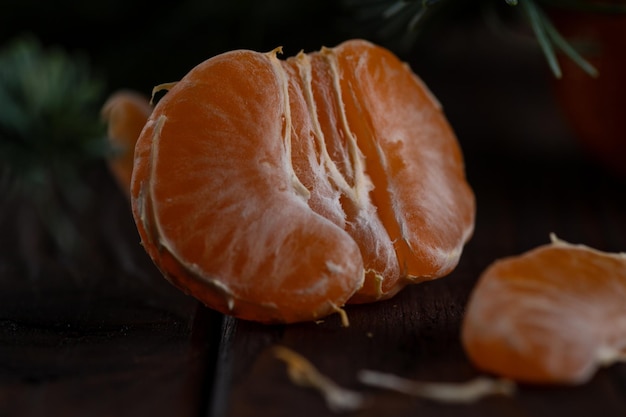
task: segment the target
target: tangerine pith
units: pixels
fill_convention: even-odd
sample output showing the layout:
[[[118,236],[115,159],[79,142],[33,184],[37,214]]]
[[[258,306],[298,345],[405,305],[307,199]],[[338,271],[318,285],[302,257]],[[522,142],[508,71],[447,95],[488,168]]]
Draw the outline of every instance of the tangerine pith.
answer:
[[[276,50],[268,53],[240,50],[218,55],[195,67],[163,97],[154,110],[137,142],[131,192],[133,211],[143,245],[163,274],[173,283],[219,311],[245,319],[266,322],[290,322],[319,319],[348,302],[368,302],[391,297],[407,284],[447,275],[455,266],[474,226],[475,200],[465,177],[463,161],[459,145],[436,100],[410,69],[390,52],[365,41],[358,40],[280,61]]]

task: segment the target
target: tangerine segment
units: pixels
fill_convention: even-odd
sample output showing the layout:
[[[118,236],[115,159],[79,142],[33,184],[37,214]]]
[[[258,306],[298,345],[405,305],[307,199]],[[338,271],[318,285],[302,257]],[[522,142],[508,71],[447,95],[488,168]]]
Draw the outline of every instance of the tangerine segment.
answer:
[[[462,342],[471,361],[480,369],[524,382],[578,384],[588,381],[599,366],[617,360],[626,348],[626,255],[601,252],[582,245],[573,245],[555,239],[552,244],[541,246],[522,255],[496,261],[484,272],[470,297],[462,329]]]
[[[337,68],[337,81],[344,107],[345,118],[353,133],[357,145],[363,156],[365,169],[372,182],[370,196],[377,215],[387,232],[386,246],[394,247],[401,280],[384,280],[382,286],[383,299],[393,295],[409,282],[419,282],[444,276],[453,270],[458,263],[463,246],[473,233],[475,210],[474,195],[465,178],[464,165],[458,142],[442,111],[441,107],[418,77],[403,63],[387,50],[365,42],[343,43],[333,51],[327,50],[321,51]],[[376,235],[377,247],[369,250],[376,253],[384,237]],[[367,302],[373,296],[362,291],[359,295]],[[386,271],[378,271],[385,277]]]
[[[446,275],[457,264],[462,247],[473,231],[475,199],[465,179],[460,148],[437,103],[412,71],[386,50],[364,41],[349,41],[335,48],[279,61],[275,51],[265,54],[248,51],[235,51],[217,56],[197,66],[170,90],[157,105],[137,143],[132,186],[133,211],[144,246],[168,279],[214,308],[237,317],[264,322],[287,322],[316,319],[335,310],[347,302],[365,302],[391,297],[407,283]]]
[[[359,291],[359,295],[366,291],[372,295],[370,301],[380,298],[385,291],[381,288],[381,282],[396,282],[399,278],[399,269],[394,249],[386,230],[379,218],[369,193],[373,185],[364,168],[364,160],[344,116],[343,102],[336,88],[336,71],[326,59],[318,54],[299,54],[296,58],[287,60],[283,64],[290,81],[290,103],[294,126],[301,126],[292,133],[293,152],[292,157],[295,171],[302,182],[312,193],[308,203],[312,210],[328,218],[348,233],[359,246],[366,271],[365,286]],[[299,115],[306,121],[301,123]]]
[[[134,161],[134,150],[136,142],[148,118],[152,111],[152,107],[146,97],[135,92],[122,90],[116,92],[108,98],[102,108],[102,116],[107,124],[107,136],[116,153],[108,161],[109,168],[121,189],[129,196],[130,186]]]
[[[363,283],[363,265],[357,244],[339,227],[308,208],[309,193],[296,176],[291,163],[291,120],[285,76],[274,53],[262,54],[249,51],[234,51],[213,58],[197,66],[168,92],[155,108],[137,143],[132,185],[133,211],[144,247],[165,275],[175,284],[217,310],[245,319],[267,322],[291,322],[314,319],[331,313],[346,302]]]
[[[303,184],[311,191],[310,207],[345,229],[359,245],[366,270],[365,284],[350,301],[367,302],[391,297],[408,283],[440,277],[449,273],[457,264],[464,244],[473,232],[475,208],[474,196],[465,179],[464,166],[458,143],[437,102],[416,75],[390,52],[366,41],[348,41],[332,49],[324,48],[319,52],[306,55],[302,53],[283,63],[290,80],[290,102],[293,114],[304,114],[307,122],[293,124],[306,127],[295,132],[292,143],[308,147],[309,151],[294,153],[294,168]]]

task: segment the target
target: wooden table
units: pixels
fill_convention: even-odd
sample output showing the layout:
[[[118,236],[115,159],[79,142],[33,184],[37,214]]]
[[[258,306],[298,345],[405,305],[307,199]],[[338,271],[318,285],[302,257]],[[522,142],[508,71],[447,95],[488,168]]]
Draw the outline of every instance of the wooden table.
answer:
[[[95,255],[73,269],[51,258],[45,242],[16,238],[17,230],[29,222],[16,220],[17,206],[2,206],[0,264],[0,416],[161,416],[166,417],[333,416],[317,391],[296,386],[287,377],[285,365],[274,357],[271,347],[284,345],[307,357],[318,369],[341,385],[365,393],[369,404],[353,416],[585,416],[625,417],[626,413],[626,364],[600,370],[590,383],[576,387],[551,387],[521,386],[514,397],[492,397],[471,405],[445,405],[366,387],[357,382],[356,373],[363,368],[391,372],[407,378],[431,381],[464,381],[479,374],[466,359],[458,338],[466,300],[481,271],[496,258],[516,254],[548,241],[548,233],[554,232],[564,239],[611,251],[626,250],[626,184],[592,163],[576,146],[551,99],[545,78],[541,75],[543,61],[532,51],[530,64],[511,74],[494,65],[490,71],[471,63],[459,78],[453,63],[432,51],[424,55],[436,64],[415,63],[443,103],[465,151],[469,179],[475,190],[479,207],[475,233],[454,273],[442,279],[408,288],[393,299],[376,304],[349,307],[350,328],[343,328],[337,315],[320,322],[283,326],[266,326],[223,317],[176,290],[161,278],[141,249],[125,200],[101,169],[94,176],[99,201],[81,221],[93,232]],[[520,64],[512,52],[507,69]]]

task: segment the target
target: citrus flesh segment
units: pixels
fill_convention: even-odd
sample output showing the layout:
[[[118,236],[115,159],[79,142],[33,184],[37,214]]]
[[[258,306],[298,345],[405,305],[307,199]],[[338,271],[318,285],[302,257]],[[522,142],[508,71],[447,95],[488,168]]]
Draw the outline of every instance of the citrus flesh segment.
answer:
[[[582,245],[573,245],[556,239],[552,244],[541,246],[521,255],[496,261],[484,272],[470,297],[462,328],[462,342],[471,361],[480,369],[524,382],[548,384],[580,384],[590,379],[599,366],[618,360],[626,350],[626,255],[601,252]]]
[[[473,233],[475,210],[474,195],[465,178],[464,165],[458,142],[439,105],[422,81],[403,63],[387,50],[362,41],[341,44],[332,51],[323,51],[335,62],[346,119],[365,161],[365,169],[372,182],[370,196],[379,218],[387,232],[388,245],[392,245],[395,251],[401,279],[385,279],[382,284],[382,295],[359,292],[355,298],[359,301],[371,301],[376,298],[389,298],[409,282],[419,282],[441,277],[451,272],[458,263],[464,245]],[[376,236],[378,246],[384,236]]]
[[[168,279],[215,309],[237,317],[264,322],[290,322],[316,319],[332,312],[347,302],[367,302],[391,297],[406,284],[449,274],[458,261],[462,247],[473,231],[475,197],[465,179],[460,148],[436,101],[409,68],[387,51],[364,41],[349,41],[337,47],[278,61],[275,51],[265,54],[241,50],[219,55],[197,66],[170,90],[157,105],[137,143],[132,186],[133,211],[144,247]]]
[[[472,234],[474,222],[475,204],[473,193],[465,179],[463,159],[456,138],[439,105],[425,86],[409,68],[388,51],[364,41],[350,41],[331,49],[325,48],[318,52],[287,59],[284,66],[301,91],[312,121],[309,135],[317,146],[316,163],[320,169],[296,168],[303,182],[313,185],[312,195],[316,194],[315,184],[325,184],[321,188],[335,192],[324,193],[324,198],[311,198],[309,205],[318,213],[332,213],[331,217],[348,232],[359,245],[364,262],[366,282],[350,302],[369,302],[391,297],[408,283],[437,278],[446,275],[457,265],[463,246]],[[294,166],[307,165],[307,158],[294,159]],[[296,143],[308,135],[298,135]]]
[[[132,188],[133,208],[144,247],[170,280],[214,308],[241,318],[266,322],[290,322],[313,319],[329,314],[342,304],[362,285],[363,269],[358,246],[341,228],[309,209],[306,203],[307,191],[295,177],[290,160],[290,121],[285,82],[274,54],[237,51],[216,57],[198,66],[168,92],[155,108],[137,144]]]
[[[346,119],[341,96],[337,88],[337,71],[324,54],[315,53],[309,55],[299,54],[296,58],[287,60],[284,64],[286,70],[306,101],[306,112],[312,120],[311,139],[299,135],[293,142],[305,147],[308,142],[314,144],[316,157],[311,170],[311,162],[307,157],[301,158],[294,154],[294,165],[301,179],[311,190],[311,198],[308,203],[311,209],[329,218],[345,230],[359,246],[364,263],[365,273],[365,285],[359,292],[369,291],[373,295],[372,300],[380,298],[383,293],[381,282],[396,282],[399,278],[399,270],[394,249],[369,195],[373,185],[364,166],[365,162]]]

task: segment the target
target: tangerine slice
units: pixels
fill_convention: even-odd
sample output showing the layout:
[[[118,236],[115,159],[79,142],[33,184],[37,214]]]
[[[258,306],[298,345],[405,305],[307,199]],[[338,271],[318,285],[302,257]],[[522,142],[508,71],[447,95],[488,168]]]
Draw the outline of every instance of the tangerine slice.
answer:
[[[580,384],[590,379],[600,365],[611,363],[622,358],[626,347],[626,254],[604,253],[582,245],[574,245],[553,238],[553,242],[539,247],[521,255],[496,261],[483,273],[470,297],[462,327],[462,342],[471,361],[480,369],[523,382],[550,384]]]
[[[475,205],[473,193],[465,179],[461,150],[437,102],[410,69],[385,49],[357,39],[310,54],[301,53],[283,62],[277,58],[278,49],[266,54],[241,49],[218,55],[196,66],[164,96],[156,106],[137,142],[131,191],[133,211],[143,245],[161,271],[172,282],[215,309],[240,318],[265,322],[288,322],[313,320],[336,311],[347,302],[365,302],[391,297],[408,283],[440,277],[450,272],[457,263],[463,246],[473,231]]]

